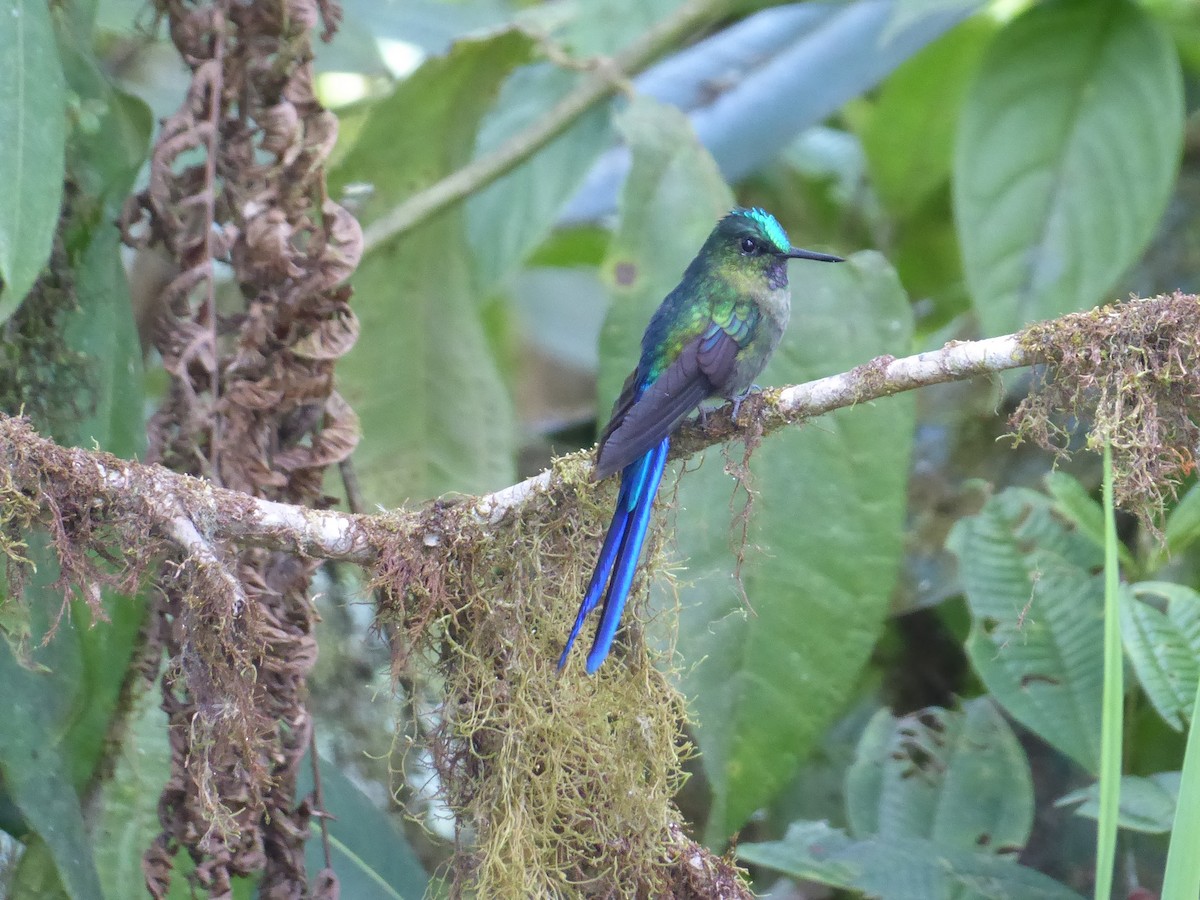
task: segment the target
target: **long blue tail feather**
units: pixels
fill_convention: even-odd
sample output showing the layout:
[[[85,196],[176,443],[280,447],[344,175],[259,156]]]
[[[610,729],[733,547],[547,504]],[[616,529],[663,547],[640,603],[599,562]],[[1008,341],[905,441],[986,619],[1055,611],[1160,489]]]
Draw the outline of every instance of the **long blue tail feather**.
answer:
[[[603,611],[594,642],[587,659],[587,672],[593,675],[610,651],[637,567],[658,488],[663,475],[670,439],[665,437],[657,446],[627,466],[623,472],[615,510],[584,599],[558,665],[562,668],[588,614],[597,606],[602,594],[604,598]]]
[[[663,475],[669,442],[665,437],[661,443],[646,455],[651,460],[645,472],[636,506],[632,513],[616,559],[612,576],[606,595],[600,623],[591,649],[588,656],[586,669],[589,675],[596,672],[610,651],[639,561],[657,490]]]
[[[630,511],[625,500],[630,491],[624,478],[623,478],[614,515],[607,532],[593,573],[577,616],[558,663],[559,671],[564,667],[573,644],[580,632],[586,618],[598,603],[608,582],[616,556],[626,534]]]

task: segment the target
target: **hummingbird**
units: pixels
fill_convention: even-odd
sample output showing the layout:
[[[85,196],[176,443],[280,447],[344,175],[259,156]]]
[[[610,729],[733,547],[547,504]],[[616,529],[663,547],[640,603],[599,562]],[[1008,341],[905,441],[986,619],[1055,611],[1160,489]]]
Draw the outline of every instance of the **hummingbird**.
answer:
[[[778,345],[791,314],[786,261],[792,258],[841,263],[841,257],[793,248],[783,227],[769,212],[756,208],[736,208],[720,220],[685,271],[679,284],[665,297],[644,331],[640,361],[628,378],[599,439],[593,479],[598,481],[621,472],[616,507],[585,596],[557,666],[561,671],[586,618],[603,598],[603,610],[585,668],[593,675],[609,654],[644,544],[654,500],[662,478],[672,433],[690,413],[711,397],[732,399],[735,413]]]

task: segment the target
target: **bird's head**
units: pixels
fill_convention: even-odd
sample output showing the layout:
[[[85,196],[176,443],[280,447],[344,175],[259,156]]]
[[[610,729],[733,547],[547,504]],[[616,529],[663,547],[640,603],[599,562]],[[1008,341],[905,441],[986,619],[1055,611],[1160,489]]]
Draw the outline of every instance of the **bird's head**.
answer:
[[[787,285],[786,262],[789,258],[834,262],[841,262],[842,258],[792,247],[786,233],[774,216],[762,208],[736,208],[722,219],[707,240],[698,258],[725,271],[762,275],[773,289]]]

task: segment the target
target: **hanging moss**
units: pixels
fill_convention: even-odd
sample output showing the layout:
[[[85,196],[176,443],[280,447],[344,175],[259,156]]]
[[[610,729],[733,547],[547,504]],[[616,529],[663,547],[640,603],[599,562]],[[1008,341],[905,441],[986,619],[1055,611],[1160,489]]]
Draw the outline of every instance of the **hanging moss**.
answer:
[[[581,454],[558,461],[558,473],[568,485],[565,494],[524,505],[518,515],[496,526],[474,521],[467,506],[439,506],[425,512],[415,538],[382,566],[395,606],[382,612],[385,622],[403,627],[411,639],[405,665],[417,658],[435,659],[445,701],[430,746],[446,801],[458,816],[459,846],[452,873],[458,888],[481,897],[588,895],[610,897],[676,896],[678,861],[669,848],[681,846],[681,819],[671,801],[684,779],[681,763],[693,752],[683,733],[685,705],[665,674],[654,666],[642,636],[647,586],[662,573],[661,526],[652,536],[631,597],[624,638],[596,676],[585,676],[579,652],[559,674],[556,663],[581,600],[613,501],[613,486],[592,484]]]
[[[1011,422],[1017,441],[1028,439],[1065,457],[1070,440],[1081,425],[1088,426],[1087,447],[1097,451],[1110,442],[1113,452],[1115,498],[1118,505],[1138,513],[1152,527],[1161,517],[1167,497],[1173,496],[1180,481],[1195,469],[1195,452],[1200,438],[1200,371],[1200,297],[1178,293],[1131,301],[1030,326],[1020,335],[1023,347],[1047,361],[1038,373],[1035,387],[1012,416]]]

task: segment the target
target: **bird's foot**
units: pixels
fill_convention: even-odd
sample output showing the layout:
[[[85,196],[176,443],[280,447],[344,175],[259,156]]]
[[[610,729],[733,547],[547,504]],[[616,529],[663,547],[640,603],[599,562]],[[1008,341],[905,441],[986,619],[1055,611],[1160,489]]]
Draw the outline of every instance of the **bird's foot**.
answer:
[[[761,391],[761,387],[755,384],[753,384],[745,390],[731,398],[733,407],[731,417],[735,421],[737,420],[741,405],[751,394],[756,392]]]
[[[707,411],[703,405],[702,405],[697,408],[697,423],[701,429],[707,431],[708,423],[708,415]]]

